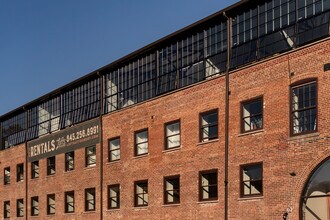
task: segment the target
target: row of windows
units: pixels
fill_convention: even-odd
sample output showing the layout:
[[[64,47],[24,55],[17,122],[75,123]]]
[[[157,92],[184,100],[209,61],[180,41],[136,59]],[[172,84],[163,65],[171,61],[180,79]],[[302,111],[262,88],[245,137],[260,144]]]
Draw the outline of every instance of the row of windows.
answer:
[[[262,195],[262,164],[260,163],[252,164],[242,165],[240,169],[241,176],[240,185],[241,195],[242,197],[251,196],[258,196]],[[211,170],[203,171],[199,172],[199,187],[198,191],[199,195],[199,201],[203,201],[218,200],[218,169],[213,169]],[[163,187],[164,186],[163,196],[164,198],[164,204],[180,204],[180,190],[181,186],[180,181],[180,175],[175,175],[173,176],[164,177]],[[148,206],[149,202],[148,189],[148,180],[140,180],[134,182],[134,207]],[[108,185],[108,204],[107,202],[108,209],[120,209],[120,194],[121,188],[119,184]],[[96,206],[96,193],[95,188],[85,189],[85,211],[94,211]],[[75,191],[68,191],[64,193],[64,213],[71,213],[75,212]],[[55,194],[48,194],[46,198],[47,211],[47,215],[55,214],[56,206],[56,198]],[[38,195],[31,198],[31,216],[38,216],[40,208]],[[16,216],[21,218],[24,214],[24,206],[23,199],[18,199],[16,204]],[[10,201],[4,201],[4,218],[10,218]]]
[[[0,148],[2,149],[22,143],[77,123],[97,117],[103,112],[108,113],[122,108],[192,84],[226,71],[228,41],[227,36],[228,29],[226,21],[221,18],[217,18],[218,20],[205,24],[202,30],[194,31],[177,38],[166,45],[161,45],[156,49],[114,67],[103,69],[100,73],[103,77],[94,76],[86,82],[65,91],[60,94],[16,114],[0,123]],[[232,30],[232,40],[233,44],[230,57],[230,69],[279,53],[289,50],[317,39],[323,38],[329,35],[330,7],[330,0],[268,0],[252,4],[242,10],[237,10],[237,14],[233,17]],[[101,101],[104,101],[104,109],[101,109]],[[105,89],[101,93],[101,88]],[[104,93],[104,97],[99,96]]]
[[[311,132],[316,130],[317,122],[317,103],[316,82],[312,81],[301,85],[291,87],[291,131],[292,135],[301,134]],[[263,128],[263,98],[258,98],[242,102],[241,109],[241,133],[257,130]],[[200,141],[203,142],[218,138],[218,111],[216,110],[200,113]],[[181,142],[180,121],[178,120],[165,124],[165,149],[171,149],[180,147]],[[144,155],[148,153],[148,129],[145,129],[135,132],[135,145],[134,150],[135,156]],[[120,138],[118,137],[109,140],[109,153],[108,158],[109,162],[120,160]],[[96,146],[86,147],[85,154],[86,167],[92,166],[96,165]],[[74,151],[65,154],[65,170],[67,171],[74,170]],[[47,158],[47,175],[54,175],[56,171],[56,163],[55,156]],[[39,161],[31,162],[32,178],[36,178],[39,177]],[[17,166],[17,181],[22,181],[24,174],[24,167],[22,163]],[[10,183],[10,167],[6,167],[4,170],[4,184],[6,185]]]

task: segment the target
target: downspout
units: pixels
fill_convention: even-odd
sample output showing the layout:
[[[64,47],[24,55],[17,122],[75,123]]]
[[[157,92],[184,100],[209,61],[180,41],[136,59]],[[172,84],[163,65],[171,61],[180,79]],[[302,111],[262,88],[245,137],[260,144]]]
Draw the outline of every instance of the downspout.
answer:
[[[23,107],[24,112],[25,110],[26,118],[26,125],[25,138],[24,142],[25,140],[25,168],[23,165],[23,169],[25,174],[24,181],[25,179],[25,204],[24,202],[25,209],[24,213],[25,217],[26,220],[28,219],[28,149],[27,140],[27,136],[29,125],[29,114],[28,110],[25,109],[25,107]],[[17,206],[17,202],[16,200],[16,204]]]
[[[101,83],[100,94],[100,135],[100,219],[103,219],[103,154],[103,127],[102,118],[104,111],[104,98],[103,100],[104,94],[104,78],[98,71],[97,74],[100,78]]]
[[[225,76],[226,80],[226,84],[225,109],[225,178],[224,182],[225,186],[225,190],[224,194],[225,198],[224,205],[225,209],[224,218],[226,220],[228,220],[228,171],[229,145],[229,92],[230,94],[229,87],[229,79],[230,61],[231,51],[232,41],[231,36],[232,38],[232,30],[231,26],[232,22],[231,18],[226,15],[223,11],[223,15],[227,20],[227,56],[226,71]]]
[[[101,89],[100,96],[100,132],[101,130],[100,137],[100,150],[101,154],[100,159],[100,197],[100,219],[103,219],[103,154],[103,126],[102,119],[104,111],[104,78],[99,72],[97,73],[100,77],[101,81],[101,86],[100,91]]]

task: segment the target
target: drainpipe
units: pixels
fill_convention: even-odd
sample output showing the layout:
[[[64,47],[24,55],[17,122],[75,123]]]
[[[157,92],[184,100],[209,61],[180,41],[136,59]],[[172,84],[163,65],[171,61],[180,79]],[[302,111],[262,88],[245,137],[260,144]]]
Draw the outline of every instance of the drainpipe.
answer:
[[[103,219],[103,160],[104,162],[103,157],[103,126],[102,119],[104,112],[104,89],[104,78],[98,71],[97,74],[100,77],[101,85],[100,91],[101,89],[100,96],[100,136],[100,219]]]
[[[225,190],[224,194],[225,198],[224,205],[225,209],[224,218],[226,220],[228,220],[228,172],[229,144],[229,93],[230,95],[229,86],[229,79],[230,61],[231,51],[232,41],[231,36],[232,38],[232,30],[231,26],[232,22],[231,18],[226,15],[223,11],[223,15],[227,20],[227,42],[228,40],[227,47],[227,56],[226,71],[225,76],[226,80],[226,84],[225,111],[225,178],[224,182],[225,186]]]

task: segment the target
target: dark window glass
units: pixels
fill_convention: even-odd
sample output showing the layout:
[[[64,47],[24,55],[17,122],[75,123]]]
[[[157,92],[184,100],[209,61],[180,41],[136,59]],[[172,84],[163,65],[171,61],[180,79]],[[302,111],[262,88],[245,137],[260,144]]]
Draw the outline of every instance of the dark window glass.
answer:
[[[51,157],[47,158],[47,175],[54,175],[56,172],[56,159],[54,155],[53,157]]]
[[[4,214],[3,212],[4,218],[10,218],[10,201],[4,201],[4,208],[3,206]]]
[[[69,152],[65,154],[65,169],[66,171],[70,171],[74,170],[74,151],[70,152]]]
[[[200,185],[199,196],[200,201],[207,200],[217,200],[218,198],[218,185],[217,170],[213,170],[209,171],[204,171],[200,172],[199,185]]]
[[[38,197],[32,197],[31,200],[31,215],[34,216],[38,216],[39,214],[39,204]]]
[[[120,160],[120,138],[117,138],[109,140],[109,162],[114,161]]]
[[[317,125],[317,99],[316,82],[309,83],[297,86],[291,88],[291,113],[292,133],[293,135],[298,134],[307,133],[311,132],[316,131]]]
[[[120,185],[118,184],[114,185],[112,185],[108,186],[108,209],[115,209],[120,208]]]
[[[22,199],[17,199],[16,206],[17,208],[16,213],[17,217],[23,217],[24,215],[24,200]]]
[[[95,209],[95,200],[96,202],[95,195],[95,188],[90,188],[85,190],[85,211],[94,211]]]
[[[180,203],[180,180],[179,176],[175,176],[173,177],[165,177],[164,180],[164,203],[167,204],[173,204]]]
[[[135,154],[136,156],[141,155],[147,154],[148,152],[148,131],[146,128],[146,130],[135,132]]]
[[[244,132],[256,130],[261,129],[263,126],[263,107],[262,98],[257,98],[259,99],[249,101],[242,103],[242,123],[242,132]]]
[[[75,211],[74,196],[74,191],[68,191],[70,192],[65,192],[65,213],[73,213]]]
[[[18,164],[17,167],[17,182],[19,182],[23,181],[24,177],[24,164]]]
[[[39,176],[39,161],[35,161],[31,163],[31,177],[32,179],[40,177]]]
[[[10,184],[10,167],[6,167],[4,170],[4,185],[6,185]]]
[[[202,113],[200,117],[201,117],[200,128],[201,129],[200,134],[200,141],[202,142],[207,141],[218,138],[218,111],[216,110],[208,112],[205,113]]]
[[[95,166],[96,164],[96,146],[89,146],[91,147],[87,147],[86,150],[86,167],[88,167]]]
[[[262,183],[262,164],[253,164],[251,165],[245,165],[241,166],[241,195],[242,197],[247,196],[251,196],[262,195],[263,190]]]
[[[135,204],[136,207],[143,206],[148,206],[148,182],[147,180],[145,181],[141,181],[135,182],[134,186],[135,194],[134,196]]]
[[[172,122],[168,123],[165,125],[166,145],[166,149],[170,149],[178,147],[180,147],[180,121],[175,121],[177,122]]]
[[[47,214],[50,215],[55,214],[55,194],[51,194],[47,195]]]

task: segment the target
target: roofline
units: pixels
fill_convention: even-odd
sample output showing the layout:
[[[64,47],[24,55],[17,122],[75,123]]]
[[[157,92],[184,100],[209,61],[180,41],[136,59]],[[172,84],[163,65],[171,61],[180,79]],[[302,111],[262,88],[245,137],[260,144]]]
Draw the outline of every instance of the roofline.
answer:
[[[97,74],[102,71],[120,64],[152,49],[156,46],[166,42],[176,37],[201,25],[206,22],[216,18],[223,15],[224,12],[228,12],[235,8],[240,6],[250,1],[251,0],[242,0],[238,2],[225,8],[202,19],[195,22],[194,23],[176,31],[137,50],[102,67],[85,75],[50,92],[23,105],[5,114],[0,116],[0,121],[17,113],[21,111],[25,111],[27,108],[57,95],[64,91],[69,89],[74,86],[88,79],[96,77],[101,77]]]

